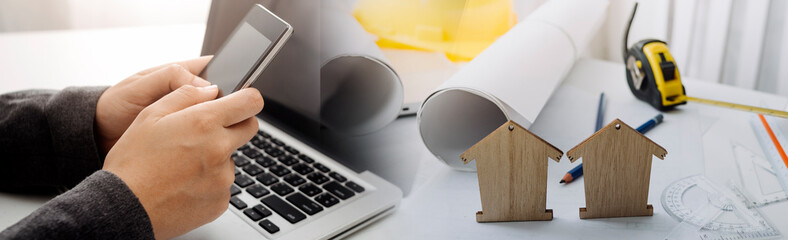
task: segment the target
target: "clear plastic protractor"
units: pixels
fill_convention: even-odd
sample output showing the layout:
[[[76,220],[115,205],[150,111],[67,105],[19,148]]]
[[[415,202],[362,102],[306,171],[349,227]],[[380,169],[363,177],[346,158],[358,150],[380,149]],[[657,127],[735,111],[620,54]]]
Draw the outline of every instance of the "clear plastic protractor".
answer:
[[[737,193],[736,189],[727,192],[723,191],[701,175],[695,175],[676,181],[663,191],[661,200],[663,207],[668,214],[680,222],[664,239],[679,239],[696,238],[712,240],[717,239],[769,239],[780,236],[780,233],[769,224],[756,209],[749,209],[744,203],[747,197]]]
[[[663,191],[661,202],[667,213],[678,221],[692,224],[701,227],[707,223],[711,218],[716,217],[712,215],[702,216],[698,215],[696,211],[711,203],[710,198],[715,198],[715,190],[704,177],[698,175],[692,176],[676,181]]]

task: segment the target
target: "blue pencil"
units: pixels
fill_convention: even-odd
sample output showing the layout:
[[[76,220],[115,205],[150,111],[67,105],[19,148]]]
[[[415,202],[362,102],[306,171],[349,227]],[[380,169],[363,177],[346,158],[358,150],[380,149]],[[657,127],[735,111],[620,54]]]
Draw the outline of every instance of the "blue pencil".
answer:
[[[604,96],[604,92],[602,92],[599,99],[597,115],[595,128],[595,132],[602,128],[603,122],[604,113],[603,115]]]
[[[566,173],[565,175],[559,183],[569,183],[583,175],[583,172],[582,163],[577,166]]]
[[[644,134],[655,126],[663,121],[663,116],[662,114],[658,114],[658,115],[648,121],[640,126],[636,129],[639,133]]]
[[[644,134],[655,126],[662,122],[663,118],[663,114],[659,114],[637,128],[636,130],[642,134]],[[562,179],[559,183],[569,183],[583,175],[582,163],[576,167],[570,170]]]
[[[563,177],[559,183],[569,183],[583,175],[582,163],[576,167],[572,169]],[[602,92],[599,99],[597,115],[595,127],[595,132],[602,128],[603,120],[604,92]]]

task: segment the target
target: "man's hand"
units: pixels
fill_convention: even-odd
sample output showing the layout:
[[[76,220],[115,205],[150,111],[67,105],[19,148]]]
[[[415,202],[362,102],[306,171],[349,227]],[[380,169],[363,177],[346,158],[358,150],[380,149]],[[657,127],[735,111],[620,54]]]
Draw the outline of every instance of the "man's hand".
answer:
[[[156,239],[167,239],[183,234],[215,219],[227,209],[230,197],[229,189],[234,179],[234,165],[230,158],[231,153],[252,138],[257,130],[257,122],[254,117],[263,107],[263,98],[255,88],[247,88],[218,99],[218,90],[217,86],[195,87],[187,84],[168,94],[142,110],[108,154],[103,168],[121,178],[139,199],[149,216]]]
[[[209,86],[209,82],[195,76],[201,72],[212,57],[208,56],[171,64],[167,64],[142,71],[122,81],[104,92],[99,98],[96,110],[95,125],[98,146],[102,154],[107,154],[112,147],[126,130],[142,109],[169,93],[184,85],[190,85],[198,87]]]

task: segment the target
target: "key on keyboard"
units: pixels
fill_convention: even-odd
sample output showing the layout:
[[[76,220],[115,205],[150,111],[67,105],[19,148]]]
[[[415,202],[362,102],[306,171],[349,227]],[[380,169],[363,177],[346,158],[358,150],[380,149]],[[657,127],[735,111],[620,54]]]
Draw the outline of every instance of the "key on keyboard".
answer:
[[[291,171],[285,167],[281,165],[276,165],[269,168],[269,170],[270,172],[278,176],[279,177],[281,177],[290,173],[291,173]]]
[[[299,154],[298,157],[298,158],[307,163],[314,163],[314,160],[311,158],[303,154]]]
[[[326,184],[322,187],[329,192],[343,200],[345,200],[355,195],[352,191],[343,186],[337,182],[334,181]]]
[[[275,138],[271,138],[270,141],[275,144],[279,146],[283,146],[285,144],[279,140]]]
[[[243,149],[242,153],[251,159],[253,159],[261,155],[262,154],[255,149],[250,149],[252,148],[244,150]]]
[[[257,221],[263,218],[258,212],[253,209],[250,208],[243,211],[243,213],[253,221]]]
[[[268,232],[272,234],[278,232],[280,229],[275,225],[267,219],[260,222],[259,225],[260,226]]]
[[[244,174],[240,174],[235,176],[235,184],[236,184],[240,187],[244,188],[254,183],[254,180],[250,178]]]
[[[268,217],[268,216],[272,215],[272,212],[260,204],[257,205],[252,208],[259,213],[257,214],[259,214],[264,217]]]
[[[231,197],[230,202],[233,206],[240,210],[241,209],[243,209],[247,207],[246,203],[244,202],[240,199],[236,197]]]
[[[345,185],[346,186],[351,189],[352,189],[357,192],[360,193],[365,191],[365,189],[361,186],[352,181],[348,181]]]
[[[314,169],[305,164],[301,163],[298,164],[293,166],[292,165],[292,169],[302,175],[305,175],[314,171]]]
[[[271,190],[281,196],[284,196],[294,191],[292,188],[288,186],[284,183],[279,183],[272,186],[271,185]]]
[[[311,183],[307,183],[299,188],[300,191],[307,195],[311,197],[323,191],[320,188]]]
[[[323,210],[323,208],[319,205],[308,198],[304,196],[300,193],[296,193],[287,197],[286,199],[291,203],[306,213],[310,215],[313,215]]]
[[[275,183],[279,181],[278,178],[277,178],[269,173],[265,173],[260,175],[256,177],[256,179],[266,186],[270,186],[270,185]]]
[[[289,155],[283,155],[278,158],[279,162],[288,166],[291,166],[299,162],[298,160]]]
[[[236,166],[240,167],[250,163],[250,161],[245,158],[241,156],[232,156],[233,160]]]
[[[306,218],[306,216],[298,210],[277,196],[272,195],[262,199],[263,203],[270,208],[275,212],[284,218],[289,222],[294,224]]]
[[[294,154],[295,155],[301,153],[298,150],[289,146],[285,146],[284,149],[292,154]]]
[[[314,163],[313,166],[314,167],[324,173],[330,172],[331,170],[325,166],[320,163]]]
[[[267,154],[275,158],[280,156],[284,154],[285,153],[281,150],[277,148],[270,147],[268,148],[263,149]]]
[[[256,147],[261,149],[266,147],[270,147],[271,145],[264,140],[256,138],[251,140],[252,145],[253,145]]]
[[[243,170],[247,173],[252,176],[254,176],[264,171],[263,168],[262,168],[256,164],[253,163],[243,167]]]
[[[267,133],[261,130],[258,130],[258,135],[259,135],[264,138],[270,138],[271,136]]]
[[[325,194],[318,195],[315,199],[317,202],[326,207],[330,207],[338,203],[340,201],[339,200],[328,193],[323,193]]]
[[[256,163],[266,168],[276,165],[277,163],[275,160],[267,156],[261,156],[255,159]]]
[[[252,186],[247,188],[246,191],[256,198],[259,198],[270,193],[266,188],[259,184],[255,184]]]
[[[334,172],[332,172],[328,175],[333,178],[337,181],[341,183],[341,182],[345,182],[347,179],[343,176],[338,173]]]
[[[241,193],[240,187],[239,189],[237,186],[233,185],[231,185],[230,190],[230,195],[233,196],[238,194]]]
[[[287,182],[291,185],[295,187],[296,187],[306,182],[303,178],[296,174],[291,174],[284,177],[283,180]]]
[[[316,172],[307,176],[308,179],[312,181],[316,184],[320,185],[324,183],[329,181],[330,179],[324,175],[318,172]]]

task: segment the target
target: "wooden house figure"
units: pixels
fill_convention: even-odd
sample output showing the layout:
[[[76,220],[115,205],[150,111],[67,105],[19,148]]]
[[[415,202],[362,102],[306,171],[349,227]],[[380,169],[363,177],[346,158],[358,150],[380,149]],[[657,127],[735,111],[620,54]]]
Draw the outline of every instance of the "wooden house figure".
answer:
[[[666,150],[617,118],[566,153],[572,163],[582,157],[583,165],[586,203],[586,208],[580,208],[580,219],[617,217],[648,216],[653,215],[653,206],[647,203],[648,199],[652,154],[663,160],[666,154]]]
[[[513,121],[508,121],[460,155],[464,165],[475,159],[477,163],[477,170],[482,206],[482,210],[476,213],[476,222],[552,220],[552,210],[546,208],[546,196],[547,170],[549,157],[558,162],[563,154],[560,150],[540,138]]]

